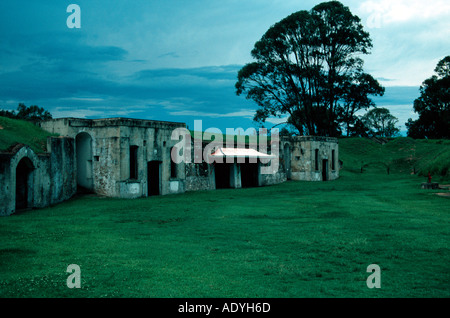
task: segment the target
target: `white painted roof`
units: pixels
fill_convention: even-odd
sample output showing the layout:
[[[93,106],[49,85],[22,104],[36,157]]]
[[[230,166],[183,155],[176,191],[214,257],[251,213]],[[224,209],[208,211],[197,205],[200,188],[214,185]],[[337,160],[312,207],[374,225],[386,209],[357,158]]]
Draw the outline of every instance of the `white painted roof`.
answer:
[[[224,157],[245,158],[263,158],[272,159],[277,157],[275,155],[271,155],[259,152],[258,151],[254,149],[240,148],[219,148],[210,156],[217,157]]]

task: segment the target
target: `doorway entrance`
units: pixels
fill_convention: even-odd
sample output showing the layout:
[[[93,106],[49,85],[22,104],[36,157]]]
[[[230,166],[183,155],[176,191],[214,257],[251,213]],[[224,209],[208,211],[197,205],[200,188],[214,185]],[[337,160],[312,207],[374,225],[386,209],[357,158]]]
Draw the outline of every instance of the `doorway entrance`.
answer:
[[[230,166],[231,168],[231,164],[223,163],[217,163],[214,165],[215,173],[215,179],[216,189],[223,189],[230,188],[231,181],[231,177],[230,175],[231,171]]]
[[[92,151],[92,138],[89,134],[85,132],[80,132],[76,137],[76,145],[77,167],[77,187],[79,192],[93,192],[94,188],[93,180]]]
[[[243,188],[252,187],[257,187],[259,186],[259,182],[258,178],[259,174],[259,163],[250,163],[250,158],[245,158],[246,162],[241,164],[240,163],[241,179],[241,185]]]
[[[328,159],[324,159],[323,161],[322,168],[322,181],[327,181],[328,179]]]
[[[151,196],[160,195],[161,191],[160,186],[161,181],[160,178],[161,161],[149,161],[147,165],[147,178],[148,192],[148,196]]]
[[[21,159],[16,168],[16,187],[15,191],[16,195],[15,204],[16,206],[16,210],[24,209],[32,207],[33,197],[32,198],[33,188],[33,183],[32,172],[34,168],[32,163],[29,158],[26,157]]]

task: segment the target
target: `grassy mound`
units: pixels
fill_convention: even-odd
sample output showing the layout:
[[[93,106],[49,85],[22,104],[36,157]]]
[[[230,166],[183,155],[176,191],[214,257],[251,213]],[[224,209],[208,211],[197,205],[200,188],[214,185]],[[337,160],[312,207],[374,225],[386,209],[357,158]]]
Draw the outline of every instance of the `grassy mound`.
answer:
[[[28,145],[37,153],[46,152],[47,137],[55,135],[43,130],[39,127],[30,122],[2,117],[0,115],[0,151],[6,151],[18,143],[22,143]]]
[[[377,143],[371,140],[364,138],[343,138],[339,140],[340,154],[340,160],[343,161],[343,168],[350,171],[357,172],[364,172],[387,173],[402,173],[417,174],[425,177],[429,172],[433,175],[433,179],[446,180],[450,179],[450,140],[416,140],[406,137],[399,137],[392,140],[383,145]]]

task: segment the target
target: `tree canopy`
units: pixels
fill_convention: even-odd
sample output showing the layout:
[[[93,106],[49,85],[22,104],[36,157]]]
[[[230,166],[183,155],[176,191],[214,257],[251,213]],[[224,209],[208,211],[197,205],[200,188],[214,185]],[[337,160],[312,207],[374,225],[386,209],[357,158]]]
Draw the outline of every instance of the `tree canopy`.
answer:
[[[341,134],[343,129],[348,132],[356,120],[356,112],[361,109],[367,109],[375,104],[367,95],[383,95],[385,89],[369,74],[363,72],[363,60],[357,56],[361,54],[368,54],[372,46],[369,34],[365,32],[359,18],[351,13],[349,9],[337,1],[320,3],[310,11],[299,11],[290,15],[274,25],[255,44],[251,54],[256,61],[246,65],[239,71],[235,89],[238,95],[245,94],[247,98],[255,101],[259,105],[253,120],[263,123],[270,117],[288,116],[288,120],[298,131],[300,135],[313,135],[336,136]]]
[[[374,108],[370,110],[364,115],[360,118],[362,122],[368,130],[368,134],[377,137],[393,137],[399,134],[399,129],[394,125],[399,121],[396,117],[392,115],[388,109],[384,108]]]
[[[15,119],[19,119],[36,122],[45,120],[52,119],[51,113],[43,108],[35,105],[30,106],[26,106],[22,103],[18,104],[17,111],[0,110],[0,116],[2,116]]]
[[[429,138],[433,139],[450,138],[450,56],[447,56],[439,61],[434,71],[436,74],[425,80],[420,87],[420,96],[414,102],[414,110],[420,117],[416,120],[409,119],[405,126],[408,128],[408,136],[414,138]]]

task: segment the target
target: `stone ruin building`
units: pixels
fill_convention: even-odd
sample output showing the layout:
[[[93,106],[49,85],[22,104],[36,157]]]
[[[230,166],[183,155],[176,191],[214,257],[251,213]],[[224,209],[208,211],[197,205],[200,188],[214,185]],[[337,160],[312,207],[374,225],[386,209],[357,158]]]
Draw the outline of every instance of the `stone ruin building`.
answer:
[[[209,154],[217,161],[210,163],[202,160],[194,160],[194,147],[191,147],[193,158],[190,162],[175,163],[171,158],[171,150],[179,141],[170,139],[175,128],[187,128],[185,123],[121,118],[93,119],[61,118],[40,122],[41,128],[60,137],[49,137],[47,141],[47,153],[37,153],[26,145],[18,144],[8,152],[0,152],[0,215],[9,215],[20,209],[45,207],[67,200],[78,192],[89,192],[110,197],[125,198],[133,198],[182,193],[188,191],[211,190],[222,188],[239,188],[263,186],[277,184],[289,180],[322,181],[333,180],[339,178],[338,147],[337,138],[305,136],[297,137],[280,137],[276,153],[269,144],[267,151],[260,150],[257,145],[248,144],[243,148],[217,147]],[[272,164],[277,161],[270,173],[262,173],[263,169]],[[201,141],[202,152],[208,145],[208,141]]]

